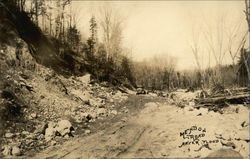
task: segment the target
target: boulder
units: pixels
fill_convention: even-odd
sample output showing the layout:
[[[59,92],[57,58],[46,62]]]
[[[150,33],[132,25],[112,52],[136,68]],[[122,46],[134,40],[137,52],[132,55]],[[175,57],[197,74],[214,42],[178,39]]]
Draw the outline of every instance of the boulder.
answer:
[[[26,136],[30,134],[28,131],[22,131],[22,134]]]
[[[38,127],[37,125],[35,130],[34,133],[37,134],[45,134],[45,131],[48,126],[48,124],[47,124],[43,123],[45,124],[39,124]]]
[[[18,146],[14,146],[13,145],[12,150],[11,152],[13,156],[20,156],[21,155],[21,151],[19,147]]]
[[[55,136],[56,134],[56,129],[52,127],[48,127],[45,131],[45,140],[48,141],[52,140]]]
[[[114,115],[117,115],[119,113],[115,110],[112,110],[110,113]]]
[[[90,134],[92,132],[89,130],[85,130],[84,133],[86,134]]]
[[[53,146],[57,144],[57,142],[53,140],[52,142],[51,140],[51,145]]]
[[[56,129],[57,131],[61,136],[70,135],[71,133],[72,128],[73,128],[71,123],[69,122],[71,121],[66,120],[62,120],[58,122],[57,125]]]
[[[8,145],[4,145],[6,146],[3,146],[3,150],[2,153],[4,156],[8,156],[12,154],[11,153],[12,147]]]
[[[30,117],[33,119],[37,118],[37,114],[36,113],[32,113],[31,112]]]
[[[91,80],[91,75],[90,74],[86,74],[86,75],[79,77],[76,78],[81,82],[85,84],[89,84]]]
[[[6,133],[5,136],[6,138],[10,138],[14,137],[14,134],[12,133]]]
[[[72,90],[71,91],[70,93],[74,96],[79,99],[86,104],[88,104],[91,96],[87,91],[85,92],[79,91],[81,90],[74,90],[76,89]]]
[[[103,100],[99,98],[95,98],[97,99],[90,99],[89,102],[91,106],[99,107],[100,108],[105,104]]]
[[[97,115],[102,115],[106,114],[107,110],[104,108],[98,108],[97,111]]]

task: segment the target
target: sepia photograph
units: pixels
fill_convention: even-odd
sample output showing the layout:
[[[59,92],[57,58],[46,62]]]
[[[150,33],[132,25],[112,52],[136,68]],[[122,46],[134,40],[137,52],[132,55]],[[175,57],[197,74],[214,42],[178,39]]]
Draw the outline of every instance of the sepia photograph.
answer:
[[[0,159],[165,159],[194,159],[250,159],[250,0],[108,0],[0,0]]]

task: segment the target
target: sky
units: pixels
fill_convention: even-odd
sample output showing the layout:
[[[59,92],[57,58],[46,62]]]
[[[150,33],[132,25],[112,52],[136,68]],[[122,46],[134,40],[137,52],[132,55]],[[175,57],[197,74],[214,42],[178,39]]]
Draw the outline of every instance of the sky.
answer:
[[[208,41],[205,37],[211,38],[210,41],[213,41],[213,46],[215,49],[216,55],[218,58],[219,47],[218,43],[222,40],[222,50],[227,50],[228,46],[228,36],[233,34],[233,32],[237,33],[232,44],[232,50],[237,50],[239,42],[245,34],[247,30],[247,25],[243,11],[245,8],[244,1],[110,1],[73,1],[71,8],[77,15],[77,25],[78,27],[84,35],[88,36],[89,32],[89,20],[92,15],[99,16],[100,14],[100,8],[104,6],[115,8],[124,20],[123,27],[123,46],[132,50],[132,56],[134,60],[139,61],[152,57],[158,54],[162,55],[167,54],[177,58],[177,69],[182,70],[197,67],[191,47],[195,44],[199,45],[198,54],[198,59],[204,69],[210,62],[210,65],[215,65],[215,57],[211,52],[209,53],[209,48]],[[222,63],[231,63],[232,61],[228,52],[225,53]]]

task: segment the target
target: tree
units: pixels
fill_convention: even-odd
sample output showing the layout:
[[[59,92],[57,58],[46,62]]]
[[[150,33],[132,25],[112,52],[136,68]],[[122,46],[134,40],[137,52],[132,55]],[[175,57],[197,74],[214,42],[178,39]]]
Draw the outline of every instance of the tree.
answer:
[[[125,79],[126,81],[126,78],[129,82],[130,83],[134,86],[135,86],[135,79],[132,72],[132,65],[129,60],[126,56],[124,56],[121,63],[121,67],[120,74],[124,77],[121,79]]]
[[[120,59],[121,55],[122,48],[121,50],[122,34],[122,24],[124,19],[120,16],[119,12],[113,8],[109,7],[106,6],[106,7],[100,9],[101,12],[100,23],[103,34],[103,43],[104,43],[107,54],[107,57],[105,58],[113,57],[113,58],[116,64]]]
[[[80,33],[76,27],[76,25],[72,26],[70,26],[67,30],[67,35],[66,33],[67,41],[67,42],[71,48],[72,49],[76,51],[77,52],[79,51],[79,47],[81,39],[80,37]]]
[[[90,32],[91,34],[87,41],[88,47],[87,55],[88,57],[89,58],[93,60],[94,58],[97,46],[96,47],[97,43],[97,23],[94,16],[92,16],[90,20]]]
[[[245,0],[245,2],[246,10],[244,11],[246,16],[246,20],[248,25],[248,36],[249,38],[250,30],[250,0]],[[248,76],[248,80],[250,80],[250,69],[249,66],[250,68],[249,63],[250,59],[249,61],[249,56],[243,56],[244,60],[244,63],[247,70]]]
[[[249,52],[245,51],[247,50],[242,48],[241,51],[240,57],[238,62],[239,68],[237,74],[238,72],[239,84],[242,86],[246,86],[248,83],[248,77],[247,75],[249,74],[248,70],[249,72],[250,62],[250,50]]]

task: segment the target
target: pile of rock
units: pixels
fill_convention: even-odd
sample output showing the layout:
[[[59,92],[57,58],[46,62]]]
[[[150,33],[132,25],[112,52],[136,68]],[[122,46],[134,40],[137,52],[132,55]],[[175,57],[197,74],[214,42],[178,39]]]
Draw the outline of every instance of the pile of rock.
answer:
[[[50,141],[54,139],[55,135],[56,136],[68,137],[73,136],[72,132],[74,129],[71,123],[67,120],[62,120],[57,123],[51,122],[49,122],[46,126],[45,132],[45,136],[44,136],[46,141]]]

